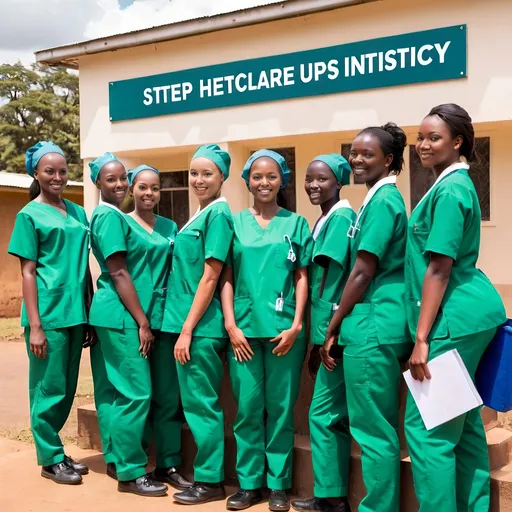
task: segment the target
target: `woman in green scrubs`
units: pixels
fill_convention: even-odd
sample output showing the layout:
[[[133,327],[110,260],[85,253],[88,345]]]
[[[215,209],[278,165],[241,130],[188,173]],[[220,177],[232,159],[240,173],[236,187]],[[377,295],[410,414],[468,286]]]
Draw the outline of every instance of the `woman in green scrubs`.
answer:
[[[92,248],[101,270],[91,308],[89,322],[95,327],[101,346],[108,380],[114,388],[114,397],[110,410],[109,429],[118,482],[118,490],[145,496],[161,496],[166,494],[167,486],[146,475],[147,456],[142,447],[143,436],[151,399],[151,378],[148,358],[153,341],[149,317],[149,309],[153,298],[152,277],[146,261],[149,252],[147,242],[119,209],[110,203],[104,202],[94,210],[91,220]],[[113,154],[108,153],[90,163],[93,182],[108,180],[114,183],[119,179],[125,181],[124,167]],[[123,187],[112,184],[112,189],[120,197],[125,193]]]
[[[180,490],[186,489],[192,485],[180,473],[177,468],[181,463],[181,437],[182,417],[177,374],[173,353],[174,348],[170,334],[161,332],[164,311],[168,277],[171,269],[172,249],[177,231],[176,222],[154,214],[154,208],[160,203],[160,175],[157,169],[146,165],[142,165],[128,172],[128,179],[135,206],[134,211],[127,216],[127,220],[146,242],[145,271],[150,271],[144,284],[148,291],[152,296],[147,315],[154,338],[149,358],[151,371],[152,389],[151,405],[147,425],[146,446],[150,442],[153,434],[156,441],[156,468],[152,476],[158,481],[167,483]]]
[[[226,327],[231,343],[228,349],[228,362],[233,391],[238,407],[233,431],[237,442],[237,472],[241,489],[227,500],[227,508],[234,511],[248,508],[262,499],[260,489],[266,485],[270,489],[269,508],[276,511],[289,510],[290,506],[286,491],[291,487],[294,440],[294,407],[299,391],[301,370],[306,350],[306,334],[303,325],[308,292],[307,268],[311,260],[313,243],[306,219],[281,207],[277,203],[278,192],[286,186],[290,172],[283,157],[274,151],[261,150],[254,153],[245,164],[242,175],[254,197],[254,206],[234,216],[234,237],[231,259],[222,279],[222,301]],[[267,413],[266,427],[263,419],[265,409]],[[266,470],[265,457],[269,466]]]
[[[396,186],[396,177],[402,169],[406,137],[404,132],[394,124],[364,129],[353,141],[349,159],[353,172],[366,183],[368,193],[346,236],[352,239],[350,276],[344,288],[339,307],[329,325],[321,354],[323,363],[328,370],[335,371],[337,364],[330,351],[339,342],[343,347],[343,363],[345,375],[350,432],[361,448],[362,472],[366,493],[359,506],[359,512],[398,512],[400,492],[400,444],[398,432],[399,414],[399,390],[401,379],[401,365],[409,358],[412,348],[406,322],[404,296],[404,265],[407,230],[407,216],[404,201]]]
[[[506,321],[505,309],[498,293],[486,276],[476,268],[480,243],[481,212],[475,188],[468,173],[469,165],[475,158],[474,131],[470,115],[458,105],[446,104],[434,107],[420,125],[416,148],[423,165],[434,170],[438,179],[414,209],[409,220],[406,260],[406,303],[409,328],[415,343],[410,361],[411,375],[420,381],[431,378],[427,362],[451,349],[457,349],[473,379],[482,354],[494,336],[498,326]],[[490,472],[486,438],[479,407],[427,432],[413,398],[409,393],[407,401],[405,428],[411,459],[414,481],[421,512],[488,511],[490,504]]]
[[[83,475],[89,472],[87,466],[76,462],[66,455],[59,434],[70,413],[76,390],[82,346],[92,341],[87,329],[87,290],[89,243],[89,230],[87,217],[82,207],[61,197],[68,180],[68,170],[64,154],[58,146],[50,142],[39,142],[26,152],[26,170],[34,179],[30,189],[30,201],[17,215],[8,252],[21,260],[23,299],[21,318],[29,359],[30,416],[38,463],[42,468],[41,475],[60,484],[81,484]]]
[[[309,272],[309,281],[311,302],[310,317],[310,342],[314,345],[310,357],[318,351],[324,342],[328,325],[337,307],[350,271],[350,239],[346,236],[351,224],[355,219],[355,214],[347,200],[340,200],[340,191],[342,187],[350,184],[350,164],[340,155],[335,153],[316,157],[308,166],[305,179],[305,190],[312,204],[320,206],[322,212],[313,229],[312,235],[315,242],[312,262]],[[350,510],[347,500],[349,463],[352,441],[348,426],[348,415],[343,364],[340,360],[332,372],[321,366],[316,376],[313,396],[309,412],[310,433],[314,482],[314,498],[293,501],[292,506],[296,511],[332,511],[345,512]]]
[[[224,419],[219,400],[219,395],[223,369],[221,353],[226,347],[227,341],[219,295],[218,280],[227,257],[233,236],[233,224],[230,210],[225,198],[220,197],[222,184],[228,178],[231,160],[229,154],[216,145],[212,144],[199,147],[192,159],[189,172],[189,184],[199,202],[199,210],[176,235],[171,274],[169,279],[162,331],[172,334],[180,390],[185,417],[197,446],[197,453],[194,464],[194,483],[192,487],[173,496],[177,502],[189,505],[224,499],[225,493],[222,482],[224,478]]]

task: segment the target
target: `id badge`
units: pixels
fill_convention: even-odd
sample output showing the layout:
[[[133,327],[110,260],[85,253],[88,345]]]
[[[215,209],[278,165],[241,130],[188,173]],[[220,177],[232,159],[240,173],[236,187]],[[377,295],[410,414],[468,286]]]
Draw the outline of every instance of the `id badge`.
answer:
[[[281,293],[281,296],[277,298],[275,305],[275,311],[280,312],[284,311],[283,310],[284,300]]]

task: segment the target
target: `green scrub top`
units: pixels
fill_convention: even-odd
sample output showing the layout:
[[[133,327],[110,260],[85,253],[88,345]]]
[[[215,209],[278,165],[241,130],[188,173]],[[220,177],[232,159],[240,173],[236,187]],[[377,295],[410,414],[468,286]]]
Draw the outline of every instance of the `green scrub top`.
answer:
[[[454,261],[447,288],[442,301],[439,312],[428,339],[457,338],[479,333],[497,327],[506,321],[506,315],[503,303],[498,293],[487,277],[476,266],[480,245],[481,213],[479,202],[473,183],[466,169],[462,168],[443,178],[418,205],[411,214],[408,229],[408,238],[406,256],[406,302],[408,323],[411,334],[415,339],[421,304],[423,283],[432,252],[451,257]]]
[[[299,268],[307,267],[311,262],[313,246],[313,240],[305,218],[282,208],[269,223],[265,229],[260,226],[251,211],[247,209],[234,216],[234,226],[235,234],[229,262],[233,269],[234,293],[234,311],[236,324],[244,333],[247,338],[273,338],[285,330],[291,328],[295,314],[296,304],[296,296],[294,282],[294,271]],[[300,336],[305,336],[304,328]]]
[[[91,220],[92,249],[101,269],[101,274],[97,282],[97,290],[94,295],[90,312],[89,323],[94,326],[117,329],[139,327],[121,301],[106,265],[107,258],[118,252],[126,252],[126,265],[137,293],[141,306],[150,322],[152,328],[157,329],[161,327],[162,314],[161,309],[165,294],[165,274],[169,272],[172,249],[172,242],[176,229],[175,223],[159,216],[152,234],[147,233],[139,224],[116,208],[102,204],[95,208]]]
[[[355,264],[358,251],[365,251],[375,255],[379,259],[376,272],[360,302],[356,304],[351,312],[342,322],[340,336],[340,345],[393,344],[411,342],[407,326],[405,307],[404,265],[407,233],[407,214],[403,198],[394,184],[386,184],[379,189],[364,209],[359,220],[359,227],[352,241],[351,260],[351,270]]]
[[[205,261],[211,258],[218,260],[224,263],[227,259],[233,236],[233,222],[231,212],[225,198],[220,198],[196,213],[178,233],[175,240],[171,274],[169,279],[162,331],[172,333],[180,333],[191,308],[200,281],[204,273]],[[193,336],[216,338],[228,337],[225,330],[220,297],[219,285],[217,286],[212,301],[194,329]]]
[[[311,307],[310,316],[310,343],[321,345],[324,342],[328,325],[339,304],[343,290],[351,270],[350,260],[351,250],[351,239],[346,235],[356,216],[355,212],[349,207],[341,207],[334,211],[327,219],[319,232],[314,244],[313,255],[313,260],[309,270]],[[324,273],[326,274],[322,296],[320,298],[320,291]]]
[[[43,330],[53,330],[87,323],[85,297],[89,250],[89,230],[87,217],[84,208],[64,199],[67,215],[65,216],[52,206],[34,201],[29,202],[17,215],[8,251],[12,255],[36,262],[36,279],[38,291],[38,307]],[[24,302],[22,302],[21,325],[25,327],[30,326]]]

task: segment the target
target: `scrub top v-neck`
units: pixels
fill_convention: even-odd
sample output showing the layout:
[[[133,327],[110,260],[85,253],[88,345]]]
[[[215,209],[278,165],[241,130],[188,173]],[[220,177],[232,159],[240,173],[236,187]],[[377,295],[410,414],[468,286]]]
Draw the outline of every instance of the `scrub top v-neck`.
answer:
[[[235,321],[247,338],[273,338],[292,325],[296,307],[296,299],[294,281],[294,271],[299,268],[307,267],[311,261],[313,242],[307,222],[305,218],[282,208],[265,228],[261,227],[248,208],[233,217],[235,234],[229,262],[233,269]],[[300,335],[305,335],[304,329]]]
[[[169,279],[162,331],[172,333],[180,333],[191,308],[199,283],[204,273],[205,261],[212,258],[225,263],[233,237],[233,222],[230,209],[225,199],[220,198],[195,214],[191,219],[177,234],[175,240],[171,274]],[[217,286],[212,301],[194,329],[193,335],[214,338],[223,338],[227,336],[224,326],[219,287]]]
[[[36,262],[36,278],[38,290],[38,307],[43,329],[58,329],[86,323],[87,319],[85,303],[86,277],[88,264],[90,236],[87,217],[84,208],[64,199],[66,215],[50,205],[34,201],[29,202],[17,215],[14,228],[8,250],[10,254]],[[22,303],[21,324],[25,327],[30,326],[24,302]]]

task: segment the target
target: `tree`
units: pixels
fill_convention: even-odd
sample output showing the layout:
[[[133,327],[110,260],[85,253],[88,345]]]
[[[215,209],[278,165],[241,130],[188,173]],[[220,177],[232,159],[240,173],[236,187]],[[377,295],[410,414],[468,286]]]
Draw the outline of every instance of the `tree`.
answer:
[[[54,69],[34,63],[29,69],[19,62],[13,65],[5,64],[0,66],[0,169],[12,172],[25,172],[25,151],[40,139],[54,142],[62,148],[66,155],[71,179],[81,180],[83,171],[82,163],[80,158],[78,77],[62,69]]]

